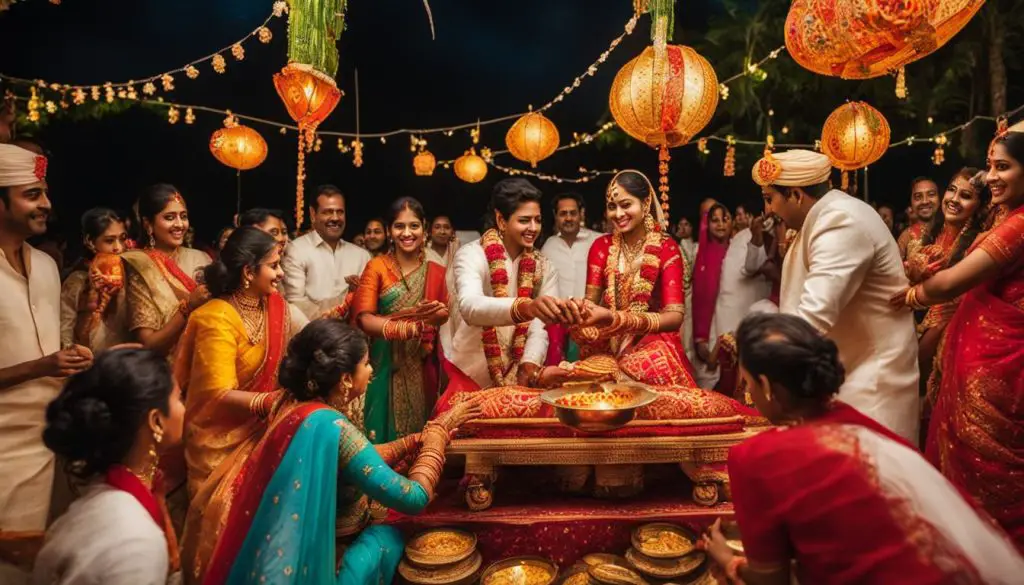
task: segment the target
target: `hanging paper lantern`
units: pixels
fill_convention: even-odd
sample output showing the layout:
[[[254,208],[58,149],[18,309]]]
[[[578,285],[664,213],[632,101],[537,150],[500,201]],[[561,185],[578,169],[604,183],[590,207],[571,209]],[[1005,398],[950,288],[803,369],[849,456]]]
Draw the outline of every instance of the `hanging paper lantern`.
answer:
[[[661,203],[666,223],[669,217],[668,149],[685,144],[697,135],[710,121],[718,104],[719,90],[717,77],[709,62],[690,47],[658,44],[657,40],[655,45],[647,48],[637,57],[626,64],[615,76],[609,98],[610,111],[617,124],[630,136],[651,146],[659,149],[659,187]]]
[[[214,157],[223,164],[240,171],[250,170],[262,164],[267,157],[268,149],[267,143],[259,133],[250,127],[239,125],[223,128],[214,132],[210,141],[210,149]]]
[[[618,72],[613,82],[609,102],[611,112],[616,122],[627,134],[653,147],[676,147],[687,143],[709,123],[716,109],[719,97],[717,77],[709,62],[691,48],[685,46],[667,45],[661,57],[655,47],[647,47],[640,55],[629,62]]]
[[[899,2],[886,2],[879,0],[793,0],[785,25],[786,49],[798,64],[816,73],[850,79],[866,79],[896,72],[906,65],[931,53],[943,45],[965,26],[983,4],[984,0],[939,0]]]
[[[834,110],[824,123],[821,140],[822,150],[829,158],[834,166],[844,172],[862,168],[875,162],[886,152],[890,143],[890,127],[886,119],[878,110],[863,102],[849,102]]]
[[[488,171],[486,162],[483,158],[476,154],[475,149],[471,148],[455,161],[454,166],[455,173],[457,177],[468,183],[477,183],[484,179]]]
[[[530,112],[518,119],[509,130],[506,136],[506,144],[511,154],[520,160],[530,163],[535,169],[537,162],[552,155],[557,149],[559,145],[559,134],[556,125],[539,112]]]
[[[413,165],[414,171],[417,176],[431,176],[435,170],[436,164],[436,158],[429,150],[422,150],[413,157]]]
[[[337,87],[333,79],[307,66],[291,63],[273,76],[274,85],[290,116],[302,127],[316,127],[332,112],[340,100],[342,93]]]

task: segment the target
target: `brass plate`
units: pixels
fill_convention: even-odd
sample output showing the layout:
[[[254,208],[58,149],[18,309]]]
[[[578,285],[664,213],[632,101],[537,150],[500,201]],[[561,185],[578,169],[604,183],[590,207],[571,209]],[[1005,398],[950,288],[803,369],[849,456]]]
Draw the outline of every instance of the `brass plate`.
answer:
[[[476,535],[463,530],[448,528],[436,528],[421,532],[412,537],[405,546],[405,553],[409,560],[418,565],[426,567],[449,565],[464,560],[475,551],[477,540]]]
[[[680,526],[667,523],[653,523],[638,527],[633,531],[631,539],[634,549],[648,557],[658,559],[679,558],[695,550],[696,537]]]
[[[707,558],[704,552],[694,552],[680,558],[670,559],[660,559],[648,557],[631,548],[626,553],[627,560],[635,566],[640,572],[657,579],[672,579],[690,575],[701,567]]]
[[[540,557],[514,557],[493,563],[481,574],[480,585],[551,585],[558,576],[558,569],[556,563]]]
[[[410,562],[406,557],[402,559],[398,567],[398,572],[406,581],[415,585],[450,585],[461,581],[473,575],[480,567],[482,563],[482,556],[475,550],[469,557],[450,566],[438,567],[419,567]]]

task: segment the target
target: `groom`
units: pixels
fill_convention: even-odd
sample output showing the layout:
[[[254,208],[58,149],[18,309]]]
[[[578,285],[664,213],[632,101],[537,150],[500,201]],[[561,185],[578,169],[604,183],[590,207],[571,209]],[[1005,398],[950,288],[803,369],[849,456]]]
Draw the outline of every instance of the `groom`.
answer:
[[[917,344],[912,313],[893,311],[887,300],[908,285],[897,244],[873,207],[830,186],[831,163],[824,154],[802,150],[794,150],[764,157],[752,169],[753,180],[762,188],[766,212],[782,220],[788,227],[799,232],[783,262],[779,311],[803,317],[837,344],[846,375],[838,397],[916,445],[918,439],[919,414]]]

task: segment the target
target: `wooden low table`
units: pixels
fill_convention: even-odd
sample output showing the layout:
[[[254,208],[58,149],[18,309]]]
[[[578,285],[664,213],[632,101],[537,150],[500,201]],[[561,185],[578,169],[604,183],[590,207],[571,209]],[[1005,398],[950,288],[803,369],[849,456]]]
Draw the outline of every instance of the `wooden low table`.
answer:
[[[464,482],[466,486],[465,500],[470,510],[481,511],[491,506],[500,468],[510,466],[612,466],[621,465],[678,464],[694,485],[692,493],[694,502],[706,506],[712,506],[729,497],[728,475],[724,468],[730,447],[756,434],[758,430],[745,430],[741,432],[700,435],[637,437],[604,437],[597,435],[577,437],[527,438],[455,438],[446,452],[451,455],[465,456]],[[489,419],[472,422],[473,427],[528,428],[560,427],[558,419]],[[734,418],[694,421],[633,421],[624,428],[640,430],[644,427],[693,426],[732,422]]]

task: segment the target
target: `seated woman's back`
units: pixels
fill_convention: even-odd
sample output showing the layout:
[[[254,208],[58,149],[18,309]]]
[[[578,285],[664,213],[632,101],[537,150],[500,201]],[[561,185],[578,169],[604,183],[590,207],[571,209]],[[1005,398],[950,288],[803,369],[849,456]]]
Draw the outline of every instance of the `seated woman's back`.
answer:
[[[153,521],[146,509],[130,494],[100,480],[89,485],[67,511],[48,530],[46,544],[36,559],[34,578],[36,584],[84,585],[105,584],[162,585],[168,581],[168,558],[165,534]]]
[[[760,412],[780,428],[765,432],[731,448],[728,464],[735,513],[746,557],[733,555],[716,524],[707,543],[708,553],[731,575],[751,585],[788,584],[794,563],[799,582],[814,585],[937,584],[1019,584],[1024,573],[1024,562],[1005,533],[972,506],[964,496],[903,439],[850,406],[833,399],[845,379],[836,345],[804,320],[792,315],[759,313],[746,317],[736,332],[741,376]]]
[[[49,528],[44,545],[36,558],[32,583],[39,585],[163,585],[177,562],[168,554],[178,546],[165,512],[154,491],[153,482],[160,454],[180,445],[184,412],[180,389],[171,376],[169,363],[161,356],[149,350],[121,349],[104,352],[92,367],[70,378],[59,396],[48,405],[43,441],[67,466],[68,473],[86,484],[80,498]]]
[[[744,548],[750,560],[776,562],[785,559],[798,559],[798,578],[805,583],[905,583],[911,574],[913,583],[1011,583],[1022,574],[1024,564],[1004,535],[982,516],[920,454],[848,405],[837,402],[831,411],[815,421],[764,433],[731,449],[729,463],[737,520],[742,528]]]

